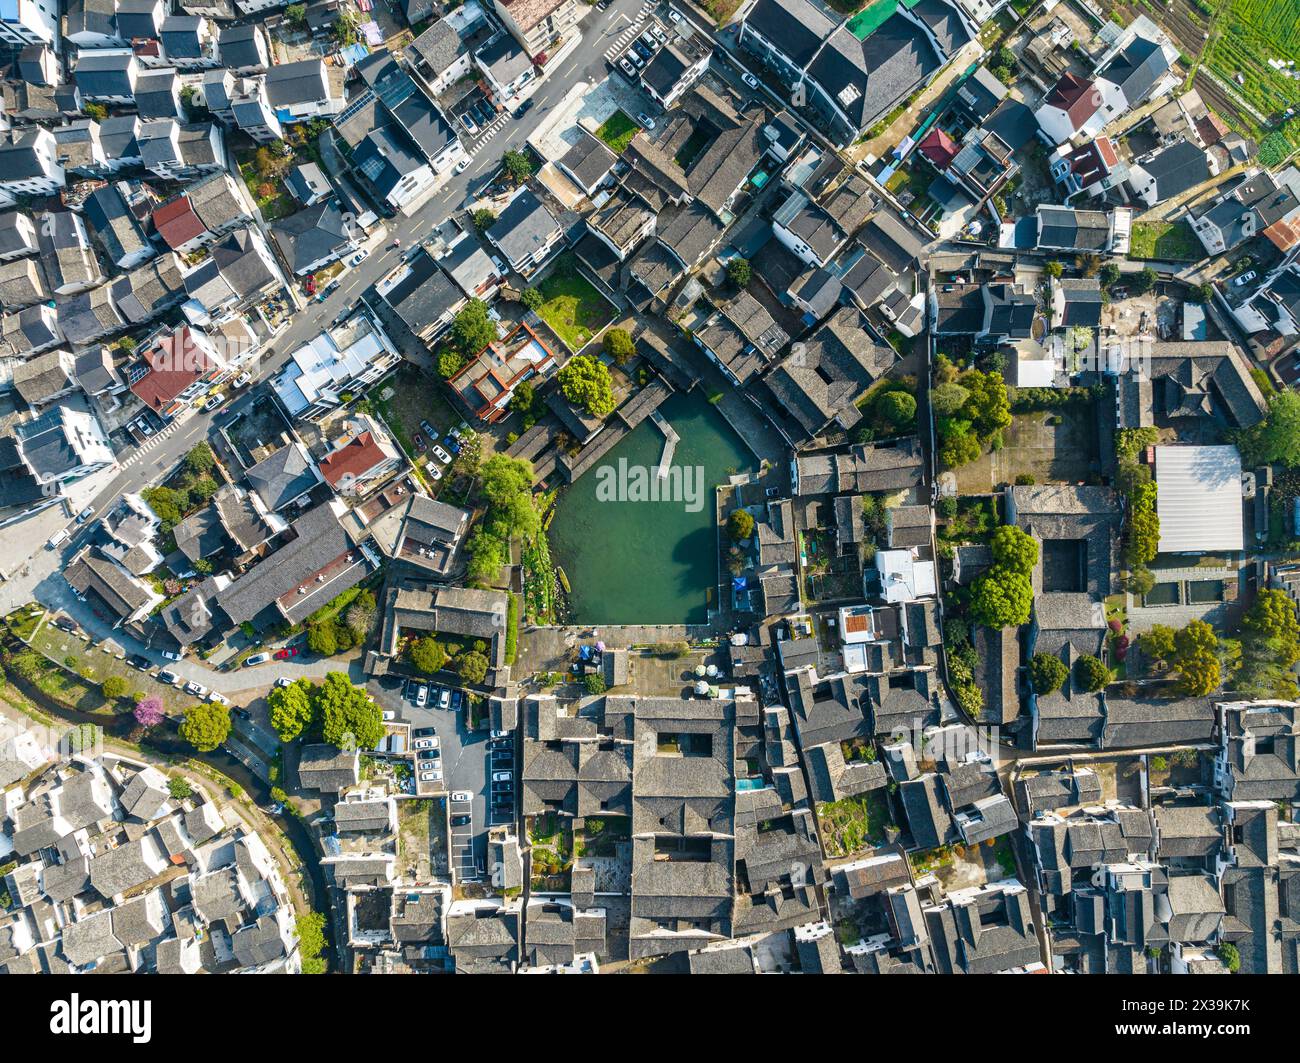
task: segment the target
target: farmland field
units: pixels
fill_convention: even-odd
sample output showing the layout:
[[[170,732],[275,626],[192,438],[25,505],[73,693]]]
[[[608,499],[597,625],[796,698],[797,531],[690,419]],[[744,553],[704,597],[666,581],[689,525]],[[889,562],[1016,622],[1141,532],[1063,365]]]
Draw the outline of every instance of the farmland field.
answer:
[[[1115,20],[1124,25],[1140,14],[1146,14],[1165,28],[1194,72],[1194,84],[1205,103],[1233,128],[1260,141],[1276,128],[1286,107],[1300,104],[1300,81],[1270,66],[1269,60],[1293,61],[1300,72],[1300,0],[1175,0],[1165,9],[1153,0],[1110,0],[1106,7]],[[1300,121],[1292,121],[1285,132],[1292,146],[1300,146]]]

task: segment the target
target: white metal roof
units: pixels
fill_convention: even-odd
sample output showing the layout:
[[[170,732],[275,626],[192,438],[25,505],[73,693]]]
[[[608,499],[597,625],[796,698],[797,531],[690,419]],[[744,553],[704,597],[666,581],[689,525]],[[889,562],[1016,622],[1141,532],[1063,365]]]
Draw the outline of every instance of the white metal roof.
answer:
[[[1235,446],[1174,446],[1155,447],[1157,495],[1157,512],[1160,522],[1159,551],[1173,553],[1239,551],[1244,548],[1240,454]]]

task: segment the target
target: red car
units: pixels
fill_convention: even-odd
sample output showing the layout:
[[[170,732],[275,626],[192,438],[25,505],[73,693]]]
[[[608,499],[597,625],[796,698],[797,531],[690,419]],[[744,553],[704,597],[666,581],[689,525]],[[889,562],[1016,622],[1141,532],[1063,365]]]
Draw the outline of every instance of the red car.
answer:
[[[297,647],[285,647],[275,652],[273,656],[278,660],[285,660],[297,656],[299,651]]]

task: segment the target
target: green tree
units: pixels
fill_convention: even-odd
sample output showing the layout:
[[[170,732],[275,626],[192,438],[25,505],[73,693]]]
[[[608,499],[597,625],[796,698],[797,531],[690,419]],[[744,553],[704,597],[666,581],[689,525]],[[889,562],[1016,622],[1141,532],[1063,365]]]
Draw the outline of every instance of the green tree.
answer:
[[[1177,690],[1185,696],[1204,696],[1216,689],[1221,680],[1218,639],[1210,625],[1200,620],[1194,620],[1175,634],[1172,664],[1178,670]]]
[[[447,662],[447,655],[444,649],[433,636],[425,636],[413,641],[409,653],[412,664],[424,674],[432,675],[441,670]]]
[[[614,411],[615,403],[609,370],[600,360],[590,355],[580,354],[572,358],[558,371],[557,378],[564,397],[594,417],[604,418]]]
[[[931,392],[930,398],[932,410],[936,416],[941,417],[956,415],[965,405],[969,397],[969,392],[957,382],[949,382],[937,385]]]
[[[540,518],[532,497],[532,465],[525,460],[496,453],[484,463],[481,469],[481,491],[489,505],[485,521],[489,528],[502,539],[519,538],[534,539],[540,529]]]
[[[752,266],[748,259],[741,257],[737,257],[730,260],[727,266],[727,275],[732,284],[741,289],[746,288],[749,284],[752,277]]]
[[[101,692],[105,700],[112,702],[121,698],[127,693],[128,685],[126,678],[116,675],[109,675],[101,682]]]
[[[1078,685],[1085,691],[1093,692],[1101,690],[1110,680],[1110,673],[1103,662],[1095,656],[1088,654],[1084,654],[1079,657],[1075,664],[1075,678]]]
[[[1233,943],[1224,941],[1216,945],[1216,954],[1229,972],[1234,974],[1239,972],[1241,963],[1239,951]]]
[[[472,218],[475,227],[480,234],[487,232],[497,221],[497,215],[489,209],[485,208],[481,208],[474,211]]]
[[[176,776],[168,779],[168,791],[171,798],[178,801],[182,801],[190,798],[193,794],[193,789],[189,781],[185,777]]]
[[[1010,425],[1012,418],[1007,390],[1001,374],[993,371],[971,370],[962,377],[962,383],[971,394],[962,414],[971,421],[972,427],[982,441],[986,443],[997,433]]]
[[[1250,466],[1280,463],[1290,466],[1300,464],[1300,392],[1293,390],[1283,390],[1270,397],[1268,411],[1264,419],[1257,425],[1240,433],[1238,441],[1245,463]]]
[[[1299,693],[1293,667],[1300,659],[1300,627],[1294,606],[1285,592],[1273,588],[1260,591],[1251,607],[1242,619],[1240,647],[1240,662],[1232,681],[1233,688],[1243,694],[1257,698],[1295,699]]]
[[[1039,548],[1034,538],[1017,526],[1013,525],[1003,525],[996,529],[991,538],[990,545],[994,563],[1012,571],[1027,575],[1031,573],[1038,560]]]
[[[1056,655],[1045,653],[1037,653],[1031,660],[1029,670],[1031,682],[1035,693],[1043,695],[1060,690],[1069,674],[1064,663]]]
[[[535,399],[535,389],[531,381],[525,380],[516,386],[509,403],[509,407],[511,411],[523,414],[529,413],[532,409]]]
[[[583,684],[586,692],[591,695],[598,695],[603,693],[607,690],[607,685],[603,675],[598,672],[591,672],[584,675]]]
[[[536,287],[530,287],[523,290],[520,294],[520,301],[526,308],[535,312],[544,304],[545,300],[541,292]]]
[[[629,332],[621,328],[614,327],[607,330],[603,339],[603,346],[606,353],[613,359],[615,363],[621,366],[631,359],[635,352],[635,345]]]
[[[1056,260],[1049,260],[1045,266],[1045,271],[1050,278],[1060,278],[1063,273],[1063,266],[1061,262]]]
[[[972,617],[979,623],[995,628],[1019,626],[1027,622],[1031,613],[1033,598],[1033,590],[1028,576],[1020,572],[1005,569],[996,565],[976,580],[972,587],[970,609]]]
[[[299,949],[301,957],[301,969],[303,974],[324,974],[328,966],[322,956],[325,945],[324,929],[325,921],[321,913],[311,912],[297,919],[295,927],[298,938]]]
[[[83,104],[83,113],[88,117],[100,123],[109,117],[109,113],[107,106],[101,103],[91,101]]]
[[[297,25],[304,23],[306,18],[306,5],[302,3],[289,4],[285,9],[285,17],[288,22],[292,24]]]
[[[371,749],[382,739],[384,731],[380,709],[363,689],[352,684],[345,672],[329,672],[316,692],[316,696],[324,741],[341,748]]]
[[[196,476],[203,476],[210,472],[215,466],[215,457],[210,446],[205,440],[193,446],[186,456],[185,462],[187,470]]]
[[[727,531],[732,540],[738,542],[747,540],[753,535],[755,524],[753,516],[747,511],[743,509],[736,509],[729,516],[727,522]]]
[[[457,349],[467,356],[476,354],[497,338],[496,327],[488,312],[488,305],[481,299],[472,299],[455,317],[451,331],[452,342]]]
[[[1101,268],[1098,275],[1101,287],[1104,289],[1108,289],[1118,282],[1121,276],[1121,271],[1118,265],[1114,263],[1106,263]]]
[[[489,666],[488,658],[482,653],[476,650],[472,650],[460,655],[457,661],[457,668],[462,678],[467,682],[473,684],[482,683],[486,677]]]
[[[1155,660],[1164,662],[1172,659],[1175,651],[1175,629],[1166,625],[1157,624],[1138,637],[1138,645],[1142,652],[1147,656]]]
[[[1130,275],[1128,282],[1130,287],[1138,294],[1143,294],[1151,291],[1159,280],[1159,276],[1154,269],[1147,267],[1137,273]]]
[[[875,414],[891,429],[902,429],[912,424],[915,420],[917,405],[914,396],[904,391],[893,390],[883,393],[875,404]]]
[[[471,579],[477,582],[492,582],[497,578],[507,559],[506,543],[483,529],[479,529],[467,540],[466,547],[468,558],[468,573]]]
[[[515,185],[523,184],[533,173],[534,167],[532,158],[528,152],[521,150],[509,150],[503,154],[503,169]]]
[[[224,706],[214,702],[196,704],[187,710],[179,727],[180,737],[200,752],[210,752],[222,744],[229,734],[231,727],[229,710]]]
[[[282,742],[290,742],[313,728],[315,718],[312,685],[305,679],[300,679],[288,685],[273,688],[267,696],[270,723]]]
[[[331,619],[323,622],[309,625],[307,631],[307,644],[310,651],[315,654],[326,657],[330,657],[339,652],[338,639],[335,624]]]
[[[444,379],[449,380],[462,370],[466,363],[466,358],[459,351],[446,346],[438,355],[438,373]]]
[[[1127,592],[1139,597],[1149,594],[1155,585],[1155,577],[1149,568],[1143,565],[1135,568],[1130,572],[1125,582]]]

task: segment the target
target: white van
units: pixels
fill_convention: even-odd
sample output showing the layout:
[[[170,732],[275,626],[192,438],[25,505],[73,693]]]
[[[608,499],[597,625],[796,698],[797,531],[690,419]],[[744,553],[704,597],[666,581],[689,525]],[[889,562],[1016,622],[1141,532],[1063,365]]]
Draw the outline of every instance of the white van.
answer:
[[[57,532],[47,540],[46,548],[52,550],[57,548],[70,539],[70,533],[68,529],[64,528]]]

